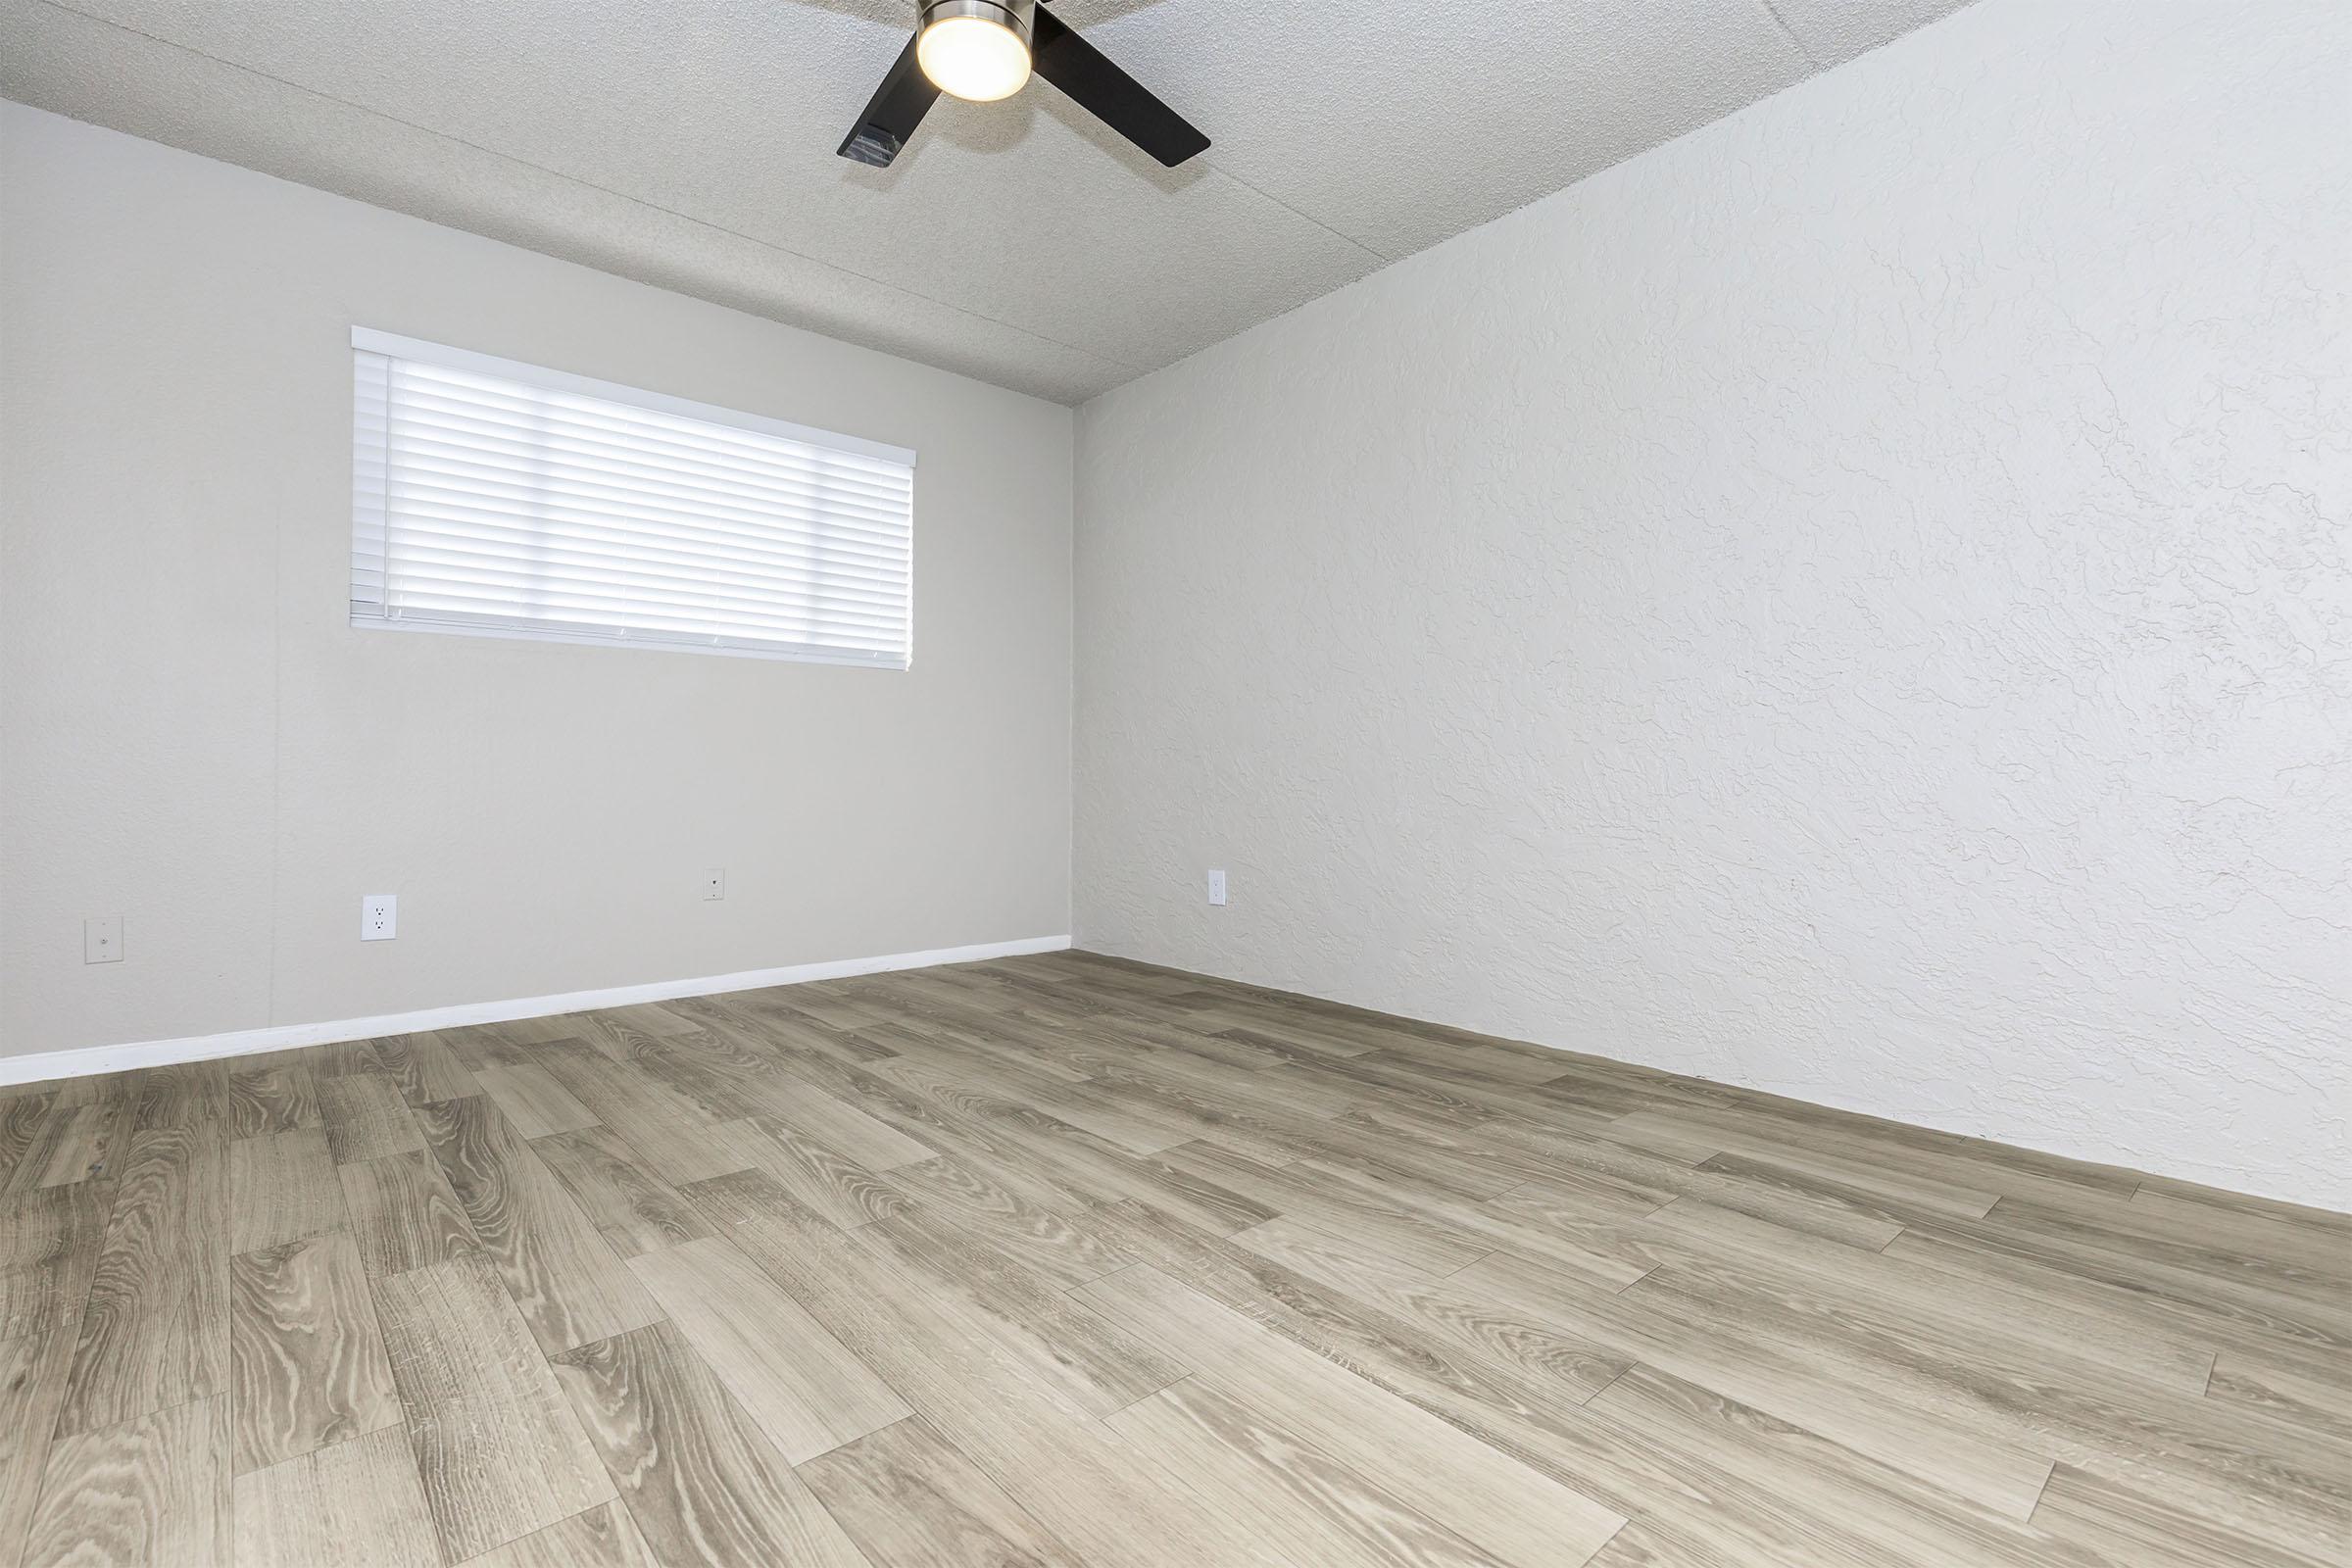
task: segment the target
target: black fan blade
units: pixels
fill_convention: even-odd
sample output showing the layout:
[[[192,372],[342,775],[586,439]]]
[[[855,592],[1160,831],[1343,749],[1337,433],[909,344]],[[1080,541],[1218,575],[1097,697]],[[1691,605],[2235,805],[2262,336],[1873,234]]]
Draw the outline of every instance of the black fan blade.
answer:
[[[1165,167],[1176,167],[1211,145],[1206,137],[1042,6],[1034,14],[1033,66],[1036,73]]]
[[[855,127],[838,149],[838,155],[871,167],[887,168],[911,137],[940,91],[921,71],[916,56],[916,38],[912,35],[861,114]]]

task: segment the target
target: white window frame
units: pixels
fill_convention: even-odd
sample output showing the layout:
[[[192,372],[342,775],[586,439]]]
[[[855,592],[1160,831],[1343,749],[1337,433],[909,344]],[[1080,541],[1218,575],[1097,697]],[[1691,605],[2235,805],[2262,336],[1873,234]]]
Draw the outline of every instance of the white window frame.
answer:
[[[913,450],[441,344],[355,325],[351,330],[352,350],[480,374],[535,388],[571,394],[874,459],[915,470],[917,455]],[[359,629],[411,631],[607,647],[621,647],[905,671],[911,667],[913,637],[913,569],[912,500],[910,492],[907,547],[905,657],[825,649],[808,645],[763,647],[687,640],[615,628],[610,631],[405,618],[360,597],[355,580],[350,601],[350,624]],[[353,410],[354,451],[352,551],[355,567],[362,549],[362,535],[372,513],[380,556],[387,500],[382,472],[371,473],[358,460],[358,409]]]

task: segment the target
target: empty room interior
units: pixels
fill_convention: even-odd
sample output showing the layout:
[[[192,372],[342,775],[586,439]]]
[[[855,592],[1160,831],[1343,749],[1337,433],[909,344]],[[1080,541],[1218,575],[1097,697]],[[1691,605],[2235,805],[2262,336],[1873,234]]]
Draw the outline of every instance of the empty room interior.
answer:
[[[2348,1568],[2352,1563],[2352,5],[2342,0],[1483,0],[1411,6],[1136,0],[0,0],[0,1568]]]

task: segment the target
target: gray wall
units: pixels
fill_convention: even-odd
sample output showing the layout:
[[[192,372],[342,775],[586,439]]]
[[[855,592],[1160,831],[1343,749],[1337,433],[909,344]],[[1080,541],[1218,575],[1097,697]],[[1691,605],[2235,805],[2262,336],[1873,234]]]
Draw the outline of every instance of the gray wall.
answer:
[[[1063,933],[1069,928],[1071,432],[1069,410],[16,105],[0,105],[0,1054],[200,1034]],[[348,626],[350,326],[356,322],[918,449],[914,669],[906,674],[706,656],[357,631]],[[122,915],[127,960],[84,966],[81,920]],[[398,940],[359,943],[358,901],[373,891],[400,895]],[[700,900],[704,867],[728,870],[724,902]]]
[[[2345,309],[2352,185],[2343,105],[2352,13],[2333,3],[1985,3],[1086,406],[1080,417],[1078,933],[1082,945],[2290,1199],[2352,1207],[2352,349]],[[1228,868],[1232,905],[1208,908],[1200,875]]]

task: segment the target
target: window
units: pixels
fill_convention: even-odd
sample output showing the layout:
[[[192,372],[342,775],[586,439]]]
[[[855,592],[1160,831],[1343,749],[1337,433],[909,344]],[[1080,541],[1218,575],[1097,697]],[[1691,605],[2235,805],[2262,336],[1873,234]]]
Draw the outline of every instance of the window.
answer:
[[[910,661],[912,452],[373,331],[354,329],[354,508],[351,611],[353,624],[678,649],[906,668]]]

